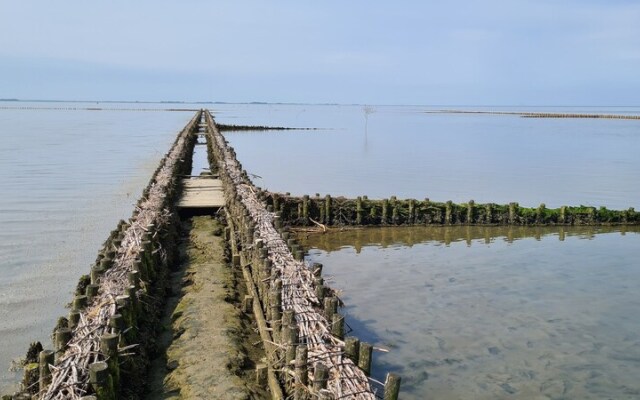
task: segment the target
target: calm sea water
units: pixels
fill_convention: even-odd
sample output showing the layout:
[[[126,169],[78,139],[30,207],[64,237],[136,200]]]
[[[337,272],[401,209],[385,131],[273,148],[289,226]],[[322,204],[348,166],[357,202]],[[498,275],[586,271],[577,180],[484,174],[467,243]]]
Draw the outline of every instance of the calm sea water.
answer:
[[[269,189],[297,193],[413,197],[437,200],[510,202],[518,201],[523,205],[536,205],[544,201],[549,207],[565,204],[604,205],[613,208],[640,207],[639,121],[593,120],[533,120],[512,116],[425,114],[426,107],[374,107],[368,115],[361,106],[223,105],[179,105],[183,108],[211,107],[218,121],[225,123],[309,127],[322,129],[251,133],[231,133],[227,135],[248,172],[259,175],[255,183]],[[0,217],[0,387],[5,387],[17,376],[7,370],[11,359],[23,355],[30,340],[41,340],[49,347],[48,336],[58,316],[68,313],[64,306],[70,299],[79,275],[86,273],[104,239],[120,218],[127,218],[144,185],[179,131],[192,116],[192,112],[118,111],[16,110],[11,106],[58,107],[164,108],[156,104],[18,103],[1,102],[0,113]],[[640,109],[626,108],[567,110],[572,111],[640,113]]]
[[[372,198],[398,197],[463,202],[473,199],[477,202],[507,203],[515,201],[524,206],[537,206],[543,202],[549,207],[580,204],[623,209],[640,206],[640,121],[577,119],[532,119],[515,116],[460,114],[427,114],[424,107],[376,107],[366,120],[362,106],[282,106],[272,105],[256,110],[250,106],[218,112],[217,120],[224,123],[271,124],[286,126],[326,128],[318,131],[283,131],[227,134],[246,170],[263,178],[254,180],[257,185],[278,191],[312,195],[316,193],[348,196],[367,195]],[[582,109],[565,108],[560,112],[617,113],[640,113],[640,108]],[[539,111],[559,109],[535,108]]]
[[[386,371],[394,371],[403,377],[402,399],[637,399],[640,395],[640,286],[640,268],[637,262],[637,252],[640,247],[640,228],[613,229],[519,228],[423,228],[370,229],[312,236],[302,244],[312,248],[307,259],[323,263],[332,286],[339,289],[346,304],[346,321],[360,338],[389,351],[374,354],[374,376],[383,381]]]
[[[11,359],[23,356],[30,341],[39,339],[47,347],[51,347],[49,336],[58,317],[69,313],[64,307],[70,300],[79,276],[87,272],[102,243],[120,219],[128,219],[136,201],[162,156],[169,148],[177,133],[192,116],[192,112],[73,111],[0,109],[0,185],[2,192],[0,199],[0,310],[0,388],[4,389],[15,380],[16,374],[9,371]],[[76,104],[38,103],[31,106],[86,106]],[[12,103],[0,103],[4,107]],[[26,103],[12,104],[22,106]]]

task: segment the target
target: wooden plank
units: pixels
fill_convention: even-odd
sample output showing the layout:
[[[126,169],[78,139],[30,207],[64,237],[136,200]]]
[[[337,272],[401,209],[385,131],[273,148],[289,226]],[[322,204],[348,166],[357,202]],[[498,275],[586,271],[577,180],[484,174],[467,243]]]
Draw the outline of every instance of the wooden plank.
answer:
[[[224,206],[224,197],[223,193],[222,182],[218,179],[205,178],[205,179],[182,179],[183,189],[182,196],[178,203],[178,208],[219,208]]]

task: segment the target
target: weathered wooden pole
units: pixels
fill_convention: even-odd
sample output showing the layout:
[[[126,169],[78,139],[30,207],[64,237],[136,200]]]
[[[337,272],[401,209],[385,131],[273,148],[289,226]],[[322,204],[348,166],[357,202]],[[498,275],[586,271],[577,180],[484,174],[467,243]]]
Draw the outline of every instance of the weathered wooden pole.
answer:
[[[333,316],[337,311],[337,307],[338,303],[336,298],[332,296],[330,297],[326,297],[324,300],[324,309],[325,317],[330,324],[333,320]]]
[[[350,336],[346,338],[345,343],[345,355],[350,359],[357,365],[359,361],[359,354],[360,342],[359,338]]]
[[[332,317],[331,333],[335,336],[340,339],[344,339],[344,317],[338,313],[334,313]]]
[[[58,364],[67,347],[67,345],[72,336],[72,330],[69,328],[60,328],[56,331],[55,338],[55,364]]]
[[[115,392],[113,386],[113,380],[109,372],[109,368],[106,362],[97,362],[89,365],[89,383],[95,392],[97,400],[115,400],[116,398]]]
[[[329,226],[332,222],[332,201],[331,197],[328,193],[325,197],[325,205],[324,203],[325,211],[325,224]]]
[[[491,224],[492,222],[492,205],[490,204],[486,204],[485,207],[485,220],[486,224]]]
[[[453,220],[453,204],[451,200],[450,200],[445,203],[445,224],[450,225],[452,224]]]
[[[396,374],[392,373],[388,373],[386,379],[384,387],[384,395],[383,400],[398,400],[399,392],[400,391],[401,377]]]
[[[518,203],[512,202],[510,203],[509,204],[509,224],[513,225],[516,222],[517,214]]]
[[[302,205],[302,218],[304,225],[308,224],[309,220],[309,195],[305,195],[303,196]]]
[[[468,205],[466,219],[466,223],[469,224],[473,224],[474,220],[474,214],[475,202],[473,199],[468,202]]]
[[[109,368],[109,372],[113,381],[113,387],[114,393],[118,391],[120,379],[120,370],[118,356],[118,350],[119,334],[105,334],[100,337],[100,350],[106,359],[106,362]]]
[[[296,400],[306,400],[306,387],[308,384],[308,349],[306,345],[301,345],[296,348],[295,370],[295,374],[299,383],[296,387],[294,395]]]
[[[372,355],[373,347],[370,343],[362,342],[360,344],[359,353],[358,366],[368,377],[371,371]]]
[[[42,393],[51,382],[52,373],[50,369],[50,365],[54,365],[55,361],[55,355],[53,351],[49,350],[44,350],[39,353],[39,391]]]

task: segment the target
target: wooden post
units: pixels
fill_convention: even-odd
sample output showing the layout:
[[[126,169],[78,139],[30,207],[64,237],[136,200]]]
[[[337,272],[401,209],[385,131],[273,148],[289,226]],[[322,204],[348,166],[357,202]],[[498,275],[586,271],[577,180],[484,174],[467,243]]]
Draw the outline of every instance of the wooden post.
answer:
[[[338,303],[336,298],[332,296],[333,297],[326,297],[324,300],[324,311],[327,322],[331,323],[333,319],[333,315],[337,312],[337,305]]]
[[[492,222],[492,205],[489,203],[485,205],[485,221],[487,224],[491,224]]]
[[[408,202],[408,216],[407,223],[411,224],[415,223],[415,203],[413,199],[410,199]]]
[[[306,345],[301,345],[296,348],[295,373],[297,380],[298,385],[295,385],[294,398],[296,400],[306,400],[308,399],[306,386],[308,385],[308,369],[307,365],[308,361],[308,349]]]
[[[109,372],[109,368],[106,362],[97,362],[89,365],[89,382],[96,394],[97,400],[115,400],[116,397],[113,386],[113,380]]]
[[[327,366],[321,362],[317,362],[314,367],[314,371],[313,390],[318,392],[322,389],[326,389],[329,375],[329,370]]]
[[[128,272],[128,280],[129,284],[135,287],[135,290],[138,290],[140,287],[140,273],[137,271],[132,271]]]
[[[509,204],[509,224],[513,225],[516,221],[517,213],[518,203],[512,202],[510,203]]]
[[[389,202],[387,199],[383,199],[382,202],[382,207],[381,224],[384,225],[388,223],[388,214]]]
[[[344,317],[338,313],[334,313],[332,317],[331,334],[340,339],[344,339]]]
[[[68,343],[71,338],[72,334],[72,330],[68,328],[60,328],[56,331],[55,338],[55,362],[57,365],[60,360],[66,349]]]
[[[371,369],[372,355],[373,347],[370,343],[362,342],[360,344],[359,352],[358,367],[368,376],[370,375]]]
[[[276,287],[271,289],[269,297],[270,302],[271,318],[271,322],[273,330],[274,341],[277,342],[280,340],[280,333],[278,327],[282,326],[280,321],[282,316],[281,311],[281,291]]]
[[[560,209],[559,222],[564,224],[564,223],[568,222],[566,220],[566,215],[567,207],[565,206],[561,206]]]
[[[396,374],[392,373],[388,373],[386,379],[384,387],[384,395],[383,400],[398,400],[400,388],[401,381],[401,377]]]
[[[122,315],[117,313],[111,316],[109,322],[109,326],[112,330],[113,333],[121,333],[125,326],[125,323]]]
[[[546,205],[543,203],[542,202],[536,210],[536,224],[541,224],[545,223],[545,215]]]
[[[53,351],[49,350],[44,350],[39,353],[39,391],[42,393],[51,382],[51,378],[52,374],[50,369],[50,365],[54,365],[55,361],[55,355]]]
[[[79,321],[80,317],[80,313],[77,311],[70,311],[68,321],[68,327],[71,329],[75,328],[77,325]]]
[[[75,311],[80,311],[84,309],[87,305],[87,296],[85,295],[78,295],[80,296],[75,296],[72,309]]]
[[[305,195],[303,196],[302,207],[302,217],[304,224],[308,224],[309,220],[309,195]]]
[[[90,274],[91,284],[96,285],[98,285],[100,276],[103,274],[105,270],[100,266],[102,265],[96,265],[91,268]]]
[[[30,395],[34,395],[38,392],[39,386],[39,363],[34,362],[32,363],[28,363],[23,366],[23,372],[22,389]],[[30,399],[33,397],[29,396],[28,398]]]
[[[356,225],[362,225],[363,223],[363,212],[362,201],[362,197],[358,196],[356,202]]]
[[[392,224],[395,225],[399,224],[399,212],[398,203],[395,199],[395,195],[392,207]]]
[[[347,337],[345,341],[345,355],[355,363],[353,364],[358,364],[359,358],[359,354],[360,340],[356,337]]]
[[[120,370],[118,356],[118,350],[119,334],[105,334],[100,337],[100,350],[106,358],[106,362],[109,368],[109,372],[113,380],[113,387],[114,393],[118,391],[120,379]]]
[[[452,224],[453,220],[453,204],[451,200],[450,200],[446,202],[445,207],[445,224],[450,225]]]
[[[296,356],[296,350],[298,343],[298,329],[296,324],[292,323],[289,327],[287,336],[283,335],[286,342],[287,346],[285,354],[285,365],[290,368],[292,361],[294,361]]]
[[[95,284],[91,284],[86,287],[85,293],[87,297],[87,302],[91,302],[94,297],[97,296],[98,292],[99,286]]]
[[[332,201],[331,197],[328,193],[325,197],[325,205],[324,203],[325,209],[325,224],[329,226],[332,222]]]

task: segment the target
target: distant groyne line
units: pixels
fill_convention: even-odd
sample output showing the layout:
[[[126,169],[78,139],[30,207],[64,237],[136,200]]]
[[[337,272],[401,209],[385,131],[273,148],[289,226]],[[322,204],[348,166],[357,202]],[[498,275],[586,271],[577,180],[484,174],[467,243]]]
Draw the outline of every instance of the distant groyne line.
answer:
[[[288,127],[253,125],[242,125],[224,124],[216,123],[217,128],[220,132],[227,131],[263,131],[276,130],[280,131],[287,130],[316,130],[319,128],[304,128]]]
[[[579,119],[613,119],[636,120],[640,120],[640,115],[610,114],[571,113],[538,112],[501,111],[484,111],[462,110],[438,110],[434,111],[425,111],[425,113],[432,114],[476,114],[499,115],[513,115],[525,118],[556,118]]]
[[[48,107],[26,106],[0,106],[0,110],[31,110],[35,111],[42,110],[67,111],[123,111],[146,112],[189,112],[191,113],[200,111],[197,109],[164,108],[132,108],[110,107]]]
[[[429,199],[420,200],[412,199],[397,199],[394,195],[386,199],[369,199],[366,195],[355,198],[335,197],[328,195],[311,197],[307,195],[298,197],[280,193],[265,192],[264,196],[269,206],[281,213],[284,222],[296,226],[383,226],[406,225],[509,225],[532,226],[557,225],[575,226],[594,225],[640,225],[640,213],[632,207],[625,210],[610,210],[605,207],[579,206],[564,206],[557,208],[547,208],[545,204],[541,204],[537,207],[522,207],[516,202],[505,204],[490,203],[478,204],[473,199],[466,203],[436,202]]]

